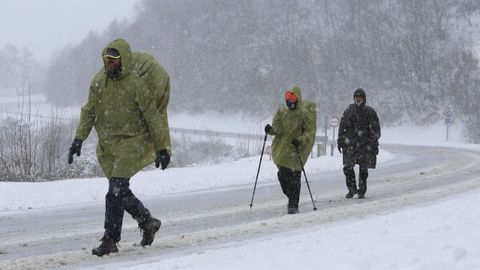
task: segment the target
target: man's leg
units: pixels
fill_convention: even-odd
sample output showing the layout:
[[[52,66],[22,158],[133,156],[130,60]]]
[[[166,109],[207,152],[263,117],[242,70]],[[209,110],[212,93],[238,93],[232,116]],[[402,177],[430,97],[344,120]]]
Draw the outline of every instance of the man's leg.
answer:
[[[125,190],[129,190],[129,181],[125,178],[118,178],[112,177],[109,181],[109,189],[105,201],[105,220],[104,224],[105,232],[100,246],[92,250],[92,254],[99,256],[107,255],[107,254],[118,251],[116,244],[121,238],[121,232],[124,214],[123,199],[124,194],[126,193]]]
[[[144,222],[149,219],[151,215],[148,209],[144,207],[143,203],[132,193],[131,189],[128,189],[125,194],[122,201],[122,204],[125,210],[140,224]]]
[[[280,167],[277,175],[283,192],[287,197],[289,199],[288,204],[288,213],[298,213],[298,207],[300,188],[300,183],[301,171],[295,171],[285,167]]]
[[[346,184],[348,191],[347,195],[346,193],[346,198],[352,198],[357,192],[357,187],[355,178],[355,174],[354,170],[353,165],[347,165],[343,167],[343,171],[346,178]]]
[[[139,226],[143,233],[141,242],[139,243],[143,246],[147,245],[151,245],[154,240],[156,232],[158,231],[161,225],[161,221],[151,216],[151,215],[148,209],[144,207],[143,203],[136,197],[130,189],[125,191],[122,202],[125,210],[138,222]]]
[[[280,167],[277,174],[278,180],[279,182],[283,193],[288,197],[288,183],[289,171],[290,169],[284,167]]]
[[[106,196],[106,208],[104,228],[105,228],[105,235],[119,243],[121,237],[121,232],[123,220],[124,213],[123,200],[126,190],[129,190],[129,178],[120,178],[112,177],[109,182],[109,190]]]
[[[289,178],[288,187],[288,191],[289,203],[288,212],[289,214],[293,214],[298,213],[298,207],[300,194],[301,186],[301,171],[297,171],[291,170],[291,173]]]
[[[364,196],[367,190],[367,185],[368,171],[368,167],[366,166],[361,165],[359,171],[359,187],[358,194],[359,198],[364,198]]]

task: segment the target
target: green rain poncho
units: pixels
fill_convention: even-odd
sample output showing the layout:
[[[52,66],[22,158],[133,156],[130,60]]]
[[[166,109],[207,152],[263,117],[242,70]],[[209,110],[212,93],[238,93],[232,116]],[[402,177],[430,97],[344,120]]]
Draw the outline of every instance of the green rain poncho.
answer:
[[[275,136],[272,143],[272,154],[275,164],[279,167],[284,167],[299,171],[302,169],[295,147],[292,143],[293,139],[298,138],[300,142],[299,150],[302,161],[305,164],[313,146],[315,140],[316,130],[316,104],[307,100],[302,101],[301,90],[299,87],[294,87],[291,91],[295,93],[298,98],[297,108],[293,110],[283,107],[279,109],[274,117],[272,125],[273,130],[270,134]]]
[[[119,51],[123,68],[120,77],[116,80],[107,79],[104,67],[95,76],[91,84],[87,104],[82,107],[79,124],[75,137],[83,141],[87,138],[92,128],[95,127],[99,139],[96,151],[98,159],[105,176],[109,179],[113,177],[130,178],[140,170],[155,160],[155,152],[165,148],[171,156],[171,147],[168,123],[167,110],[170,91],[169,76],[160,64],[150,55],[138,52],[132,52],[130,46],[125,40],[119,39],[113,41],[105,48],[113,48]]]

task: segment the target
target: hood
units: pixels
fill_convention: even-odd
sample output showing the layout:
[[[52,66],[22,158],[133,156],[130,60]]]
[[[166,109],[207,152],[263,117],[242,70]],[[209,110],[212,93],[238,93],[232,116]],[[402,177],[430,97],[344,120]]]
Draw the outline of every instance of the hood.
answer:
[[[353,97],[353,98],[355,102],[355,96],[361,96],[363,97],[363,101],[361,105],[365,105],[366,103],[366,95],[365,91],[361,88],[357,88],[359,89],[355,90]]]
[[[292,89],[288,89],[287,91],[291,91],[291,92],[295,93],[296,97],[297,95],[298,100],[297,105],[298,107],[301,106],[302,102],[302,96],[300,87],[296,86],[295,85]]]
[[[121,77],[125,76],[131,73],[131,72],[133,68],[133,62],[132,51],[130,46],[128,42],[123,39],[116,39],[108,44],[103,50],[102,53],[102,58],[104,54],[105,55],[107,48],[113,48],[117,50],[120,54],[120,56],[122,64],[122,72]]]

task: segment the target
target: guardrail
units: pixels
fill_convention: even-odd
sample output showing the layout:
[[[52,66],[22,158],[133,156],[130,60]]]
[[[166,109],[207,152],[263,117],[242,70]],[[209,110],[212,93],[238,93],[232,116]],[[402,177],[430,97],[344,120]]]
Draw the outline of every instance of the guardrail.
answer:
[[[248,140],[263,141],[264,134],[257,134],[234,132],[206,130],[192,129],[182,128],[170,127],[170,132],[173,133],[208,136],[217,137],[239,139]],[[18,113],[0,112],[0,115],[28,117],[34,117],[45,120],[49,120],[53,119],[63,121],[71,121],[78,120],[78,118],[74,118],[54,116],[45,116],[41,114],[23,113]],[[321,136],[317,135],[315,138],[317,156],[322,155],[326,155],[326,149],[324,146],[328,144],[328,136]],[[272,136],[268,136],[267,140],[271,141],[273,138]]]
[[[264,137],[264,134],[254,134],[234,132],[217,131],[209,130],[202,130],[194,129],[180,128],[170,127],[170,133],[176,133],[192,135],[196,135],[207,136],[228,138],[250,140],[263,141]],[[326,146],[328,142],[328,136],[315,136],[315,148],[311,153],[315,152],[317,157],[322,155],[326,155]],[[267,140],[272,141],[273,137],[268,135]]]
[[[248,133],[230,132],[219,131],[207,130],[201,130],[195,129],[179,128],[171,127],[170,130],[173,133],[178,133],[194,135],[199,135],[210,136],[230,138],[242,139],[246,139],[257,140],[262,141],[264,138],[264,134],[254,134]],[[323,136],[316,136],[314,140],[318,143],[323,143],[328,140],[328,135],[327,137]],[[268,136],[267,140],[272,140],[272,136]]]

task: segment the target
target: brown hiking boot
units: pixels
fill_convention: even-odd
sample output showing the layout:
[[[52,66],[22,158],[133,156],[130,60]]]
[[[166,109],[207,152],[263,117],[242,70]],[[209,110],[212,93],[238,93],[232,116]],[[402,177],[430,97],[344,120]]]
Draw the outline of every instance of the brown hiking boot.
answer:
[[[140,243],[141,246],[151,245],[154,240],[156,232],[159,230],[161,225],[161,221],[155,218],[151,217],[150,216],[147,220],[140,224],[139,223],[139,227],[143,234],[142,239]]]
[[[114,253],[118,252],[118,249],[114,240],[106,236],[104,236],[101,240],[102,242],[99,247],[92,249],[92,254],[100,257],[104,255],[107,255],[111,253]]]

